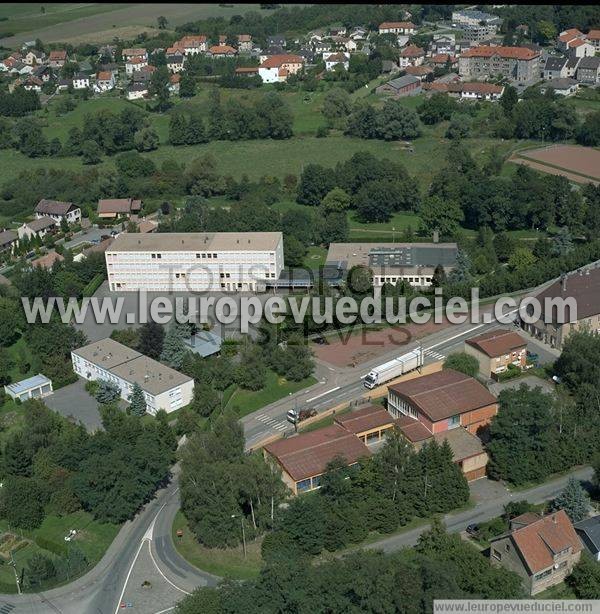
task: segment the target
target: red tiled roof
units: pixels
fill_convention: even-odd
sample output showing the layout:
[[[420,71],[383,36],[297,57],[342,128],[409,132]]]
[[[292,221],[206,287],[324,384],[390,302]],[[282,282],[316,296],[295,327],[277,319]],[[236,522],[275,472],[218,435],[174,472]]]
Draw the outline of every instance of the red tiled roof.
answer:
[[[443,369],[441,371],[389,386],[388,390],[392,391],[417,408],[434,422],[496,403],[496,398],[481,384],[475,379],[451,369]]]
[[[554,556],[565,549],[572,548],[572,553],[576,553],[582,550],[582,545],[569,518],[563,509],[544,517],[521,528],[512,531],[511,537],[526,563],[532,575],[555,565]]]
[[[179,74],[171,74],[169,78],[171,84],[175,84],[179,83],[181,79],[181,75]]]
[[[294,480],[298,481],[323,474],[326,470],[327,464],[337,456],[343,456],[348,464],[353,464],[361,458],[370,456],[371,452],[356,436],[337,424],[334,424],[314,431],[274,442],[266,445],[264,449],[277,459],[281,466]]]
[[[417,76],[421,76],[429,74],[433,72],[432,68],[428,66],[408,66],[405,70],[406,74]]]
[[[50,252],[43,256],[32,261],[31,265],[35,267],[41,267],[46,269],[50,269],[57,262],[63,261],[64,257],[56,252]]]
[[[64,216],[75,207],[73,203],[46,199],[41,199],[35,209],[36,213]]]
[[[416,57],[424,55],[424,49],[419,47],[415,45],[409,45],[403,49],[401,53],[401,57]]]
[[[572,28],[563,32],[557,39],[562,42],[567,42],[573,39],[584,35],[578,29]]]
[[[518,47],[498,46],[494,47],[490,46],[478,46],[469,49],[462,53],[461,57],[465,58],[474,57],[491,57],[498,54],[501,58],[524,60],[531,60],[537,57],[539,57],[540,53],[524,47]]]
[[[432,433],[428,430],[424,424],[419,421],[408,416],[401,416],[396,421],[396,423],[408,440],[413,443],[420,442],[432,437]]]
[[[180,44],[183,46],[193,46],[201,43],[205,43],[208,38],[204,35],[190,35],[182,37],[178,42],[174,44]]]
[[[54,50],[56,51],[51,51],[49,55],[49,59],[50,61],[57,60],[66,60],[67,56],[67,52],[64,50]]]
[[[238,53],[236,49],[228,45],[218,45],[214,46],[211,46],[208,50],[211,54],[215,55],[224,54],[233,54]]]
[[[402,22],[384,22],[379,25],[379,29],[389,29],[393,28],[408,29],[414,29],[415,25],[411,22],[404,21]]]
[[[431,83],[423,83],[422,87],[425,91],[430,90],[437,92],[449,92],[449,84],[441,82],[433,82]]]
[[[260,67],[267,68],[278,68],[285,64],[303,64],[304,60],[301,56],[289,54],[281,54],[277,55],[274,55],[267,57]]]
[[[130,56],[126,63],[133,64],[140,64],[145,63],[148,61],[142,56],[133,56],[135,57],[131,57]]]
[[[394,423],[394,418],[381,406],[371,405],[353,412],[335,417],[334,421],[348,431],[355,434],[361,433],[373,429],[390,425]]]
[[[573,48],[578,47],[585,44],[590,44],[586,41],[578,38],[574,40],[568,42],[569,47]]]
[[[326,63],[327,62],[332,62],[343,63],[348,61],[348,60],[347,56],[342,53],[336,53],[327,57]]]
[[[122,49],[122,56],[124,57],[139,56],[143,56],[147,54],[147,52],[145,48],[130,48],[126,49]]]
[[[239,67],[235,69],[235,73],[240,74],[253,74],[258,73],[258,67]]]
[[[97,74],[97,80],[100,81],[110,81],[112,77],[112,73],[109,71],[102,71]]]
[[[449,59],[451,63],[452,63],[456,62],[456,58],[453,56],[449,54],[437,54],[433,56],[432,55],[431,62],[432,62],[436,64],[446,64]]]
[[[251,35],[247,34],[240,34],[237,36],[238,42],[250,42],[252,39]]]
[[[118,199],[100,199],[98,202],[98,214],[107,213],[127,213],[138,212],[141,208],[141,200],[131,199],[133,198],[122,198]]]
[[[528,342],[517,333],[509,330],[497,330],[487,332],[475,337],[467,339],[466,343],[474,347],[488,356],[492,358],[510,353],[518,349],[525,348]]]
[[[600,29],[592,29],[587,33],[586,38],[589,40],[600,40]]]
[[[468,83],[463,83],[451,84],[450,91],[454,91],[454,88],[461,88],[455,91],[468,92],[484,95],[487,94],[501,94],[504,88],[502,86],[494,84],[481,82],[470,82]]]

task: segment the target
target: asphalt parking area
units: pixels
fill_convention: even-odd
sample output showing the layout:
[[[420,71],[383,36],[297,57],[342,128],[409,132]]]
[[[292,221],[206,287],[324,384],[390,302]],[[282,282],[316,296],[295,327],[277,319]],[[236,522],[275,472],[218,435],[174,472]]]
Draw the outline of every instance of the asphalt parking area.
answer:
[[[98,410],[98,402],[92,397],[88,393],[85,389],[85,380],[79,378],[78,381],[57,390],[51,395],[43,399],[46,404],[50,408],[66,418],[72,419],[76,422],[81,422],[85,427],[87,431],[91,432],[102,428],[101,416]]]

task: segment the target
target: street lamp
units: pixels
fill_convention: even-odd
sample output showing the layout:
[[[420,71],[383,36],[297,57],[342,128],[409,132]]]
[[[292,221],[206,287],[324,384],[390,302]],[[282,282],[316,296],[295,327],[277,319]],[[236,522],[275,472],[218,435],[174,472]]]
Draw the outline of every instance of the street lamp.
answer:
[[[243,519],[243,515],[240,515],[242,533],[243,543],[243,548],[244,558],[246,558],[247,554],[246,546],[245,531]],[[231,518],[237,518],[238,516],[239,515],[233,514],[232,513]]]

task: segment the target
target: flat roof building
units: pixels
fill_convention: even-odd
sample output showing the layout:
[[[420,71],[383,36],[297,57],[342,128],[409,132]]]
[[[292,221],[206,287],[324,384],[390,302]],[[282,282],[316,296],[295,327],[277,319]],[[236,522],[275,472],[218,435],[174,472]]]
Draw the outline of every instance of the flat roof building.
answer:
[[[381,286],[385,283],[395,284],[401,281],[406,281],[415,287],[426,287],[431,285],[434,271],[437,265],[443,266],[446,273],[450,272],[455,266],[458,248],[456,243],[332,243],[329,247],[326,264],[332,266],[336,266],[347,271],[358,265],[369,267],[373,273],[373,286]]]
[[[109,338],[105,338],[71,352],[73,368],[76,374],[88,380],[104,380],[114,383],[119,387],[121,398],[128,401],[133,389],[133,385],[137,383],[143,390],[148,413],[153,414],[162,409],[168,413],[189,404],[193,398],[194,380],[169,367]]]
[[[5,392],[13,399],[23,401],[36,398],[42,398],[53,393],[53,389],[51,380],[42,374],[39,374],[21,381],[4,386]]]
[[[283,249],[283,237],[281,232],[221,232],[217,233],[163,233],[141,234],[121,233],[105,254],[110,291],[132,291],[144,289],[150,291],[201,291],[208,290],[231,291],[253,291],[262,289],[267,280],[276,280],[284,266]]]

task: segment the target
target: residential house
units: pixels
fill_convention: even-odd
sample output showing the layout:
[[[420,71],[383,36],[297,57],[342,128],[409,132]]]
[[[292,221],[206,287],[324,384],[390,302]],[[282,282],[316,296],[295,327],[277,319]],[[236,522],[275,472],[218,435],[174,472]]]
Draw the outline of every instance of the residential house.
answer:
[[[432,55],[443,54],[447,54],[454,55],[456,46],[455,34],[434,34],[429,50]]]
[[[585,36],[582,32],[575,28],[571,28],[560,33],[557,39],[557,48],[563,51],[568,51],[570,47],[573,42],[585,39]]]
[[[356,41],[363,41],[367,39],[368,35],[368,31],[366,28],[362,27],[355,27],[349,35],[349,37]]]
[[[175,45],[181,48],[185,56],[192,55],[196,55],[207,51],[207,37],[204,35],[188,35],[190,36],[185,36],[175,43]]]
[[[23,76],[29,75],[33,73],[34,67],[26,64],[19,59],[12,67],[9,72],[12,74]]]
[[[600,51],[600,29],[591,29],[586,35],[586,40],[595,47],[596,51]]]
[[[18,234],[10,230],[0,231],[0,252],[8,251],[12,249],[18,238]]]
[[[112,237],[105,237],[98,243],[86,248],[79,253],[74,256],[73,259],[76,262],[80,262],[84,260],[91,254],[96,253],[100,253],[104,254],[114,241],[115,239]]]
[[[569,55],[568,58],[566,68],[566,77],[574,78],[576,76],[578,67],[580,62],[586,58],[579,58],[574,55]]]
[[[415,25],[409,21],[404,21],[400,22],[384,22],[380,24],[378,30],[380,35],[383,34],[394,34],[411,35],[415,33],[416,29]]]
[[[431,66],[419,65],[421,66],[408,66],[405,70],[406,75],[410,75],[418,78],[422,81],[426,79],[426,78],[435,71]]]
[[[459,75],[466,78],[483,79],[493,76],[500,75],[519,82],[526,82],[538,79],[540,74],[540,53],[524,47],[490,46],[478,46],[465,51],[459,58]]]
[[[48,64],[52,69],[61,68],[67,63],[68,59],[68,53],[64,50],[57,50],[53,51],[50,51],[48,58]]]
[[[487,426],[498,411],[497,400],[478,380],[448,368],[443,370],[388,386],[388,410],[394,418],[403,418],[401,426],[402,430],[407,426],[407,434],[411,440],[416,441],[411,435],[413,430],[418,433],[426,429],[430,435],[461,427],[473,434],[478,434],[479,430]]]
[[[46,55],[42,52],[34,49],[30,49],[24,56],[23,59],[23,63],[34,66],[36,65],[43,64],[46,60]]]
[[[128,100],[135,100],[142,99],[147,96],[149,91],[148,86],[145,79],[144,82],[139,82],[131,84],[127,89],[126,96]]]
[[[437,68],[445,68],[454,69],[458,64],[458,59],[453,55],[446,53],[440,53],[432,56],[427,62]]]
[[[137,199],[129,198],[118,198],[114,199],[102,199],[98,200],[97,213],[99,218],[107,218],[128,217],[139,214],[142,207],[142,201]]]
[[[455,10],[452,14],[452,23],[461,26],[477,26],[483,23],[487,25],[494,25],[499,26],[502,20],[497,15],[477,10],[464,9],[462,10]]]
[[[72,84],[74,89],[90,89],[90,78],[88,74],[78,73],[73,76]]]
[[[141,70],[148,65],[147,56],[138,55],[140,56],[133,56],[127,59],[125,64],[125,68],[126,74],[130,75],[136,72]]]
[[[76,223],[81,221],[81,209],[71,202],[58,201],[47,199],[41,199],[35,209],[36,218],[41,218],[47,216],[52,218],[59,224],[64,220],[69,223]]]
[[[600,515],[597,515],[590,518],[587,518],[578,522],[574,526],[575,530],[583,544],[594,559],[598,562],[600,562]]]
[[[182,71],[184,67],[184,60],[185,58],[183,54],[171,54],[167,56],[167,66],[168,70],[172,73],[178,73]]]
[[[137,228],[138,232],[143,234],[146,233],[153,233],[157,231],[158,227],[158,223],[151,220],[144,219],[137,222]]]
[[[355,40],[351,38],[339,36],[336,36],[331,38],[335,48],[339,50],[344,51],[351,53],[355,52],[359,48]]]
[[[234,72],[235,76],[247,77],[251,77],[259,75],[259,71],[258,67],[237,67]]]
[[[169,84],[168,88],[170,93],[174,95],[178,95],[180,90],[180,86],[181,76],[179,73],[174,73],[169,76]]]
[[[330,37],[341,37],[346,36],[347,32],[347,28],[342,26],[335,26],[329,28],[329,33]]]
[[[65,91],[72,87],[72,80],[70,79],[64,78],[60,78],[57,83],[57,87],[58,91]]]
[[[462,99],[471,100],[482,100],[495,101],[499,99],[504,91],[504,86],[489,83],[479,82],[468,82],[464,83],[458,82],[453,83],[449,83],[447,91],[453,97],[457,96]]]
[[[140,57],[146,60],[148,59],[147,49],[143,48],[127,48],[122,50],[122,58],[127,62],[134,58]]]
[[[475,357],[479,363],[479,374],[486,378],[506,371],[510,363],[522,369],[526,366],[527,354],[527,341],[516,332],[509,330],[502,329],[490,331],[466,340],[464,347],[465,353]]]
[[[548,56],[544,65],[542,76],[545,80],[560,79],[567,77],[567,66],[568,58],[564,56]]]
[[[241,53],[251,52],[253,47],[252,40],[252,36],[249,34],[240,34],[237,36],[238,50]]]
[[[276,35],[266,36],[266,44],[267,48],[274,47],[285,48],[287,45],[285,37],[281,35],[277,34]]]
[[[585,330],[595,333],[600,332],[600,268],[594,267],[563,275],[560,279],[536,295],[541,307],[539,315],[533,323],[526,322],[520,319],[520,325],[528,333],[547,344],[560,349],[572,331]],[[558,309],[557,305],[550,302],[557,299],[568,301],[563,309]],[[534,314],[532,306],[527,306],[528,314],[533,319]],[[572,303],[576,302],[576,313],[573,308]]]
[[[579,58],[588,57],[592,57],[596,54],[596,49],[594,45],[584,40],[580,39],[576,39],[569,44],[568,54],[569,54]]]
[[[541,93],[545,93],[547,89],[552,89],[555,94],[563,96],[570,96],[575,94],[579,87],[579,83],[575,79],[569,78],[561,78],[557,79],[552,79],[543,84],[540,89]]]
[[[424,49],[419,47],[415,45],[408,45],[401,51],[399,59],[399,64],[400,68],[405,68],[410,65],[414,66],[418,66],[422,64],[425,57],[425,53]]]
[[[26,90],[31,91],[41,92],[43,84],[42,80],[32,75],[30,75],[21,83],[22,87]]]
[[[115,86],[115,74],[111,71],[101,71],[97,73],[94,88],[97,93],[103,93],[101,92],[111,91]]]
[[[29,239],[36,237],[42,238],[57,227],[57,222],[50,217],[45,216],[23,224],[17,230],[19,240],[25,238]]]
[[[332,43],[329,41],[316,41],[312,43],[312,49],[316,55],[321,55],[332,50]]]
[[[64,257],[60,254],[55,251],[50,251],[50,252],[36,259],[32,260],[30,264],[32,268],[43,268],[49,270],[53,268],[56,263],[64,261]]]
[[[264,83],[284,82],[290,74],[296,74],[302,71],[304,60],[301,56],[284,54],[282,55],[269,56],[259,65],[259,75]]]
[[[397,98],[416,95],[421,92],[421,78],[408,74],[394,79],[393,79],[384,84],[381,85],[376,88],[376,94],[382,94],[391,95]]]
[[[560,583],[570,574],[580,558],[583,547],[569,518],[563,509],[545,516],[525,521],[524,526],[514,528],[507,533],[491,539],[490,558],[492,565],[501,566],[520,575],[527,594],[532,596]]]
[[[109,381],[117,385],[122,399],[129,400],[135,383],[142,387],[147,412],[153,415],[161,409],[169,413],[187,405],[193,399],[194,380],[187,376],[109,338],[105,338],[71,352],[73,370],[79,376],[90,381],[101,380]]]
[[[36,77],[40,79],[45,83],[49,81],[52,77],[52,70],[48,66],[44,65],[40,65],[33,68],[32,76]]]
[[[214,57],[232,57],[237,54],[237,50],[233,47],[229,45],[223,44],[218,45],[210,47],[207,52],[210,55]]]
[[[595,85],[600,83],[600,56],[594,57],[586,57],[581,59],[578,64],[576,73],[578,82],[586,84]]]
[[[23,402],[30,399],[41,398],[51,395],[53,391],[52,381],[41,373],[32,377],[4,386],[4,392],[13,399]]]
[[[327,466],[333,459],[342,457],[348,466],[356,466],[362,458],[368,458],[371,454],[369,448],[355,435],[338,424],[332,425],[267,444],[263,449],[263,454],[266,460],[277,465],[281,471],[283,481],[295,495],[320,488],[321,477],[326,471]]]
[[[341,68],[347,71],[349,67],[350,54],[346,53],[339,52],[335,53],[329,52],[323,53],[323,58],[325,65],[327,71],[332,71]]]

